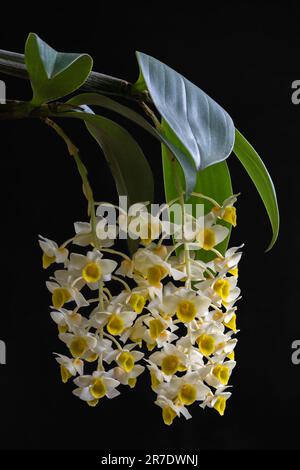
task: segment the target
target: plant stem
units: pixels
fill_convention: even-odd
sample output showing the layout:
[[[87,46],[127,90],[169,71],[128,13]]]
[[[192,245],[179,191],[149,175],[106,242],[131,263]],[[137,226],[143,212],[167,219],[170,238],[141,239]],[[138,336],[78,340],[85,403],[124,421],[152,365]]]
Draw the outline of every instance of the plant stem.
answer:
[[[57,134],[63,139],[67,146],[69,154],[73,157],[76,163],[78,171],[81,177],[83,185],[83,191],[86,198],[88,202],[88,214],[91,218],[91,224],[93,236],[94,246],[98,249],[98,239],[96,235],[96,225],[95,206],[94,201],[93,192],[87,177],[88,172],[85,166],[81,161],[80,154],[78,149],[59,125],[49,118],[45,118],[44,120],[47,125],[54,129]]]
[[[184,231],[185,221],[185,208],[184,193],[182,187],[174,161],[172,159],[172,166],[175,179],[175,184],[178,195],[179,193],[181,207],[182,217],[182,236],[184,239],[185,235]],[[188,245],[187,243],[183,243],[184,249],[184,259],[186,270],[187,279],[186,282],[186,287],[190,289],[191,283],[191,276],[190,259],[190,255]]]
[[[122,351],[122,348],[118,341],[111,335],[107,333],[103,332],[103,336],[107,337],[108,338],[116,345],[118,349]]]
[[[133,84],[125,80],[92,71],[84,84],[78,89],[82,91],[95,92],[107,95],[117,96],[137,101],[149,101],[150,99],[148,93],[143,93],[135,89]],[[25,66],[24,59],[24,55],[17,53],[4,50],[0,50],[0,72],[9,75],[24,79],[29,79],[28,73]]]
[[[111,278],[111,279],[119,282],[124,286],[126,291],[131,292],[131,290],[129,286],[125,281],[121,279],[117,276],[112,275]]]
[[[126,260],[131,261],[130,257],[123,253],[117,250],[106,248],[100,248],[101,253],[102,252],[105,252],[117,255],[125,259]]]

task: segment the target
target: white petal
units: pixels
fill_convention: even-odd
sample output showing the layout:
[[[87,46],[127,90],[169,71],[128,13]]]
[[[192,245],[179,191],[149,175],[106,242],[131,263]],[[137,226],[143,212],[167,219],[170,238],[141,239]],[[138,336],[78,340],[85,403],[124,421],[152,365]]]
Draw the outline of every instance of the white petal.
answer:
[[[91,232],[91,227],[90,223],[86,222],[75,222],[74,225],[75,233],[78,234],[87,234]]]
[[[120,392],[117,390],[113,388],[113,389],[108,390],[106,394],[107,397],[111,399],[112,398],[116,397],[116,396],[120,395]]]
[[[105,260],[101,260],[101,265],[102,271],[104,275],[110,274],[114,271],[118,264],[116,261],[107,259],[103,259]]]
[[[227,236],[229,233],[229,229],[226,227],[219,224],[216,224],[212,229],[215,235],[216,239],[216,245],[217,245],[223,241]]]
[[[87,387],[91,385],[93,381],[93,380],[92,376],[88,375],[82,375],[84,376],[80,376],[75,379],[74,378],[74,382],[77,386],[82,387]]]

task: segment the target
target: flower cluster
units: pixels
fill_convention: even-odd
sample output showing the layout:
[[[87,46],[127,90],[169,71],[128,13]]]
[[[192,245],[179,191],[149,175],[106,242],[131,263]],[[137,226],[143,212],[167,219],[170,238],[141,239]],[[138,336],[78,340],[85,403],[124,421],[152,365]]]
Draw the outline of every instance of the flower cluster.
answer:
[[[216,247],[229,235],[228,225],[236,226],[235,195],[220,205],[215,202],[210,212],[199,219],[193,219],[194,233],[186,229],[193,217],[184,215],[180,240],[178,226],[173,226],[173,245],[166,244],[163,232],[163,224],[148,213],[146,206],[141,205],[138,215],[119,214],[118,223],[124,227],[124,218],[130,219],[131,233],[142,226],[147,227],[147,235],[140,240],[140,246],[131,258],[125,254],[112,248],[113,240],[104,237],[103,222],[99,207],[89,223],[81,222],[75,223],[75,236],[60,246],[48,239],[41,237],[39,242],[43,252],[43,267],[47,268],[55,263],[62,264],[46,284],[52,296],[51,305],[51,317],[58,326],[59,338],[65,344],[68,351],[68,355],[56,354],[63,383],[72,379],[76,387],[72,392],[90,406],[96,406],[103,397],[113,398],[119,395],[119,385],[134,387],[140,374],[147,368],[150,375],[152,389],[156,395],[155,403],[161,408],[164,422],[169,426],[177,416],[183,415],[188,420],[191,416],[189,410],[192,404],[213,408],[223,415],[229,395],[228,383],[235,364],[234,356],[236,325],[236,302],[240,296],[240,290],[237,286],[238,266],[241,256],[240,247],[228,249],[223,256]],[[201,253],[211,254],[209,262],[201,261]],[[71,253],[67,247],[72,244],[77,247],[77,253]],[[122,288],[115,294],[115,286]]]

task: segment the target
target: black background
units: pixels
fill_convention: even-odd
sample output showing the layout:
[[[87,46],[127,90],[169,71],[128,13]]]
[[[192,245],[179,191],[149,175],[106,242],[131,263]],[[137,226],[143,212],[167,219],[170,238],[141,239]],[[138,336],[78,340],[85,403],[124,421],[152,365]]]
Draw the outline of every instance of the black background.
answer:
[[[22,53],[28,31],[34,31],[58,50],[90,53],[94,59],[94,70],[135,81],[138,72],[134,51],[139,50],[154,56],[177,70],[203,89],[230,113],[236,125],[251,141],[264,159],[276,185],[281,213],[281,231],[278,243],[270,253],[263,254],[272,234],[264,210],[255,189],[234,156],[228,159],[235,191],[242,193],[238,203],[239,221],[231,243],[246,243],[240,270],[240,283],[243,294],[238,316],[240,330],[237,351],[238,364],[233,375],[233,394],[223,419],[215,411],[193,408],[193,420],[176,419],[171,429],[162,423],[160,409],[153,404],[154,396],[147,376],[142,376],[133,392],[124,390],[119,398],[101,403],[96,409],[88,407],[71,394],[72,384],[61,384],[52,351],[64,352],[64,345],[58,341],[56,328],[49,316],[49,294],[44,285],[46,275],[41,268],[41,255],[37,240],[38,233],[61,242],[73,234],[73,221],[85,219],[85,202],[80,191],[80,182],[73,163],[62,143],[51,130],[39,121],[1,122],[1,285],[0,338],[7,343],[7,365],[0,366],[0,449],[178,449],[276,449],[299,448],[300,392],[300,367],[291,363],[291,343],[300,337],[299,288],[299,192],[298,163],[300,151],[300,107],[291,103],[291,83],[300,77],[299,56],[300,46],[299,9],[296,2],[231,2],[203,4],[199,2],[169,3],[169,10],[161,10],[162,2],[150,2],[148,7],[133,3],[115,6],[110,9],[97,2],[93,5],[69,6],[41,3],[37,11],[27,6],[21,12],[19,5],[1,12],[0,48]],[[102,155],[81,124],[63,123],[80,149],[90,172],[97,199],[116,200],[114,185]],[[159,145],[133,125],[119,119],[135,136],[151,164],[155,176],[157,201],[162,201],[163,191]],[[8,98],[30,99],[29,82],[1,76],[6,81]]]

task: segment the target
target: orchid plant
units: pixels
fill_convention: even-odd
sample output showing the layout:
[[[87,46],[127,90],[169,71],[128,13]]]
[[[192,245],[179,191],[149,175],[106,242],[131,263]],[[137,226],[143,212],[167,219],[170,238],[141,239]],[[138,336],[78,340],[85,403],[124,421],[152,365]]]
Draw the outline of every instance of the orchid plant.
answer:
[[[29,33],[24,55],[0,51],[0,71],[31,79],[33,94],[31,102],[9,101],[0,105],[0,118],[5,119],[40,118],[63,139],[80,175],[87,204],[87,221],[75,222],[72,237],[60,244],[41,236],[39,240],[44,270],[60,265],[46,283],[51,295],[51,318],[57,324],[59,339],[65,344],[63,354],[55,352],[63,383],[74,381],[73,393],[90,406],[97,406],[101,400],[118,396],[123,385],[134,388],[138,378],[144,371],[148,371],[156,405],[161,408],[164,423],[170,425],[176,417],[190,418],[191,405],[196,404],[214,409],[223,416],[230,393],[229,380],[236,363],[234,353],[237,342],[237,302],[240,298],[240,290],[237,284],[242,245],[228,249],[231,229],[236,226],[236,205],[238,194],[233,194],[227,159],[232,152],[242,164],[253,181],[264,204],[271,223],[273,234],[268,250],[275,244],[279,228],[279,216],[275,191],[271,178],[258,154],[234,125],[228,113],[200,89],[178,73],[156,59],[140,52],[137,56],[140,72],[138,80],[133,84],[92,71],[92,60],[89,55],[57,52],[34,33]],[[82,120],[91,136],[97,141],[111,169],[119,195],[127,198],[128,210],[114,204],[95,201],[87,170],[77,147],[57,122],[56,118]],[[90,107],[107,109],[134,122],[161,142],[164,179],[165,201],[154,214],[150,208],[153,198],[153,178],[151,168],[142,150],[128,131],[112,120],[95,113]],[[115,246],[117,236],[128,239],[128,252],[124,253]],[[141,113],[137,112],[130,107],[131,102],[140,104]],[[110,210],[114,212],[112,222],[102,215]],[[129,106],[119,103],[118,98],[127,99]],[[118,286],[116,295],[112,290],[111,285]],[[86,91],[75,95],[76,90]],[[71,98],[61,101],[71,93]]]

